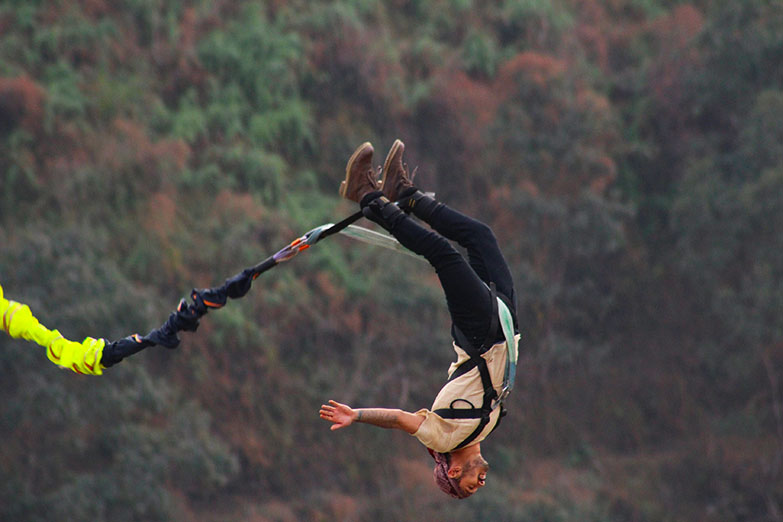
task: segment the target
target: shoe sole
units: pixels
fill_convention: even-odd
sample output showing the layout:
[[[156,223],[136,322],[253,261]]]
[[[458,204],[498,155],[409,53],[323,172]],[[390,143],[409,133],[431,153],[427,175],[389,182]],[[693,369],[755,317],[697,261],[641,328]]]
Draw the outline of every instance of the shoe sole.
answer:
[[[339,190],[339,195],[344,198],[346,198],[346,194],[350,181],[351,168],[354,162],[361,152],[368,147],[372,148],[371,142],[365,142],[357,148],[349,159],[346,166],[346,172],[345,179],[341,183]]]
[[[388,172],[393,158],[397,152],[400,147],[404,147],[404,143],[400,140],[396,139],[389,151],[383,165],[380,188],[384,191],[384,195],[388,195],[385,190],[385,183]]]

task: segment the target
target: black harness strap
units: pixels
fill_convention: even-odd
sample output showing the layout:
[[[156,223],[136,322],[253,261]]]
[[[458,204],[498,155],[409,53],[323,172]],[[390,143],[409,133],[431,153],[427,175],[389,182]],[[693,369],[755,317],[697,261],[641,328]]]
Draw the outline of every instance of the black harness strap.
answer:
[[[460,329],[454,325],[453,329],[453,333],[459,347],[469,347],[468,349],[462,348],[472,357],[458,367],[447,380],[447,383],[463,375],[471,370],[485,360],[480,355],[494,345],[499,323],[497,302],[495,298],[497,296],[494,283],[490,283],[490,287],[492,298],[492,304],[493,308],[492,315],[493,318],[487,335],[478,352],[478,357],[474,357],[470,350],[474,348],[471,343]],[[486,389],[486,383],[482,382],[485,386]],[[482,375],[482,381],[484,380]]]
[[[364,216],[362,211],[360,210],[328,228],[321,233],[316,243],[321,240],[332,235],[337,233],[344,229]]]
[[[433,412],[445,419],[480,419],[478,426],[469,436],[453,449],[460,449],[471,443],[483,430],[490,421],[490,417],[492,410],[492,402],[499,396],[494,388],[485,359],[481,355],[494,345],[499,323],[496,289],[494,283],[490,283],[491,300],[493,309],[491,322],[487,337],[480,347],[476,349],[460,329],[455,325],[453,329],[453,333],[458,345],[469,355],[470,359],[461,364],[452,374],[447,383],[477,367],[479,371],[484,391],[481,408],[477,408],[465,399],[454,399],[448,408],[439,408]],[[472,408],[455,408],[454,404],[459,401],[463,401],[471,404]]]

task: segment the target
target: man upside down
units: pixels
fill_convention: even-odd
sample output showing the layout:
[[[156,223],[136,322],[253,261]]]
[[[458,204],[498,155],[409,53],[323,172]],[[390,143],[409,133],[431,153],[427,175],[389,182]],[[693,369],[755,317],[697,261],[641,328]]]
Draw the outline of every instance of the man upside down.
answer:
[[[320,408],[320,417],[333,423],[331,430],[344,428],[356,422],[406,431],[425,445],[435,460],[434,478],[441,490],[455,498],[466,498],[485,485],[489,465],[481,456],[481,443],[497,425],[502,415],[502,406],[498,404],[505,394],[504,383],[508,381],[507,366],[511,353],[515,361],[519,337],[514,305],[515,299],[511,274],[492,231],[488,226],[453,209],[418,190],[403,162],[404,144],[397,139],[386,157],[379,182],[373,168],[373,146],[365,142],[353,153],[346,167],[346,177],[340,188],[341,196],[358,203],[365,216],[385,228],[405,247],[426,259],[436,271],[445,295],[452,322],[453,347],[458,359],[449,367],[448,380],[436,397],[431,408],[412,412],[383,408],[356,408],[331,400]],[[450,240],[467,249],[467,260],[455,249]],[[408,215],[413,214],[432,228],[426,228]],[[506,330],[500,326],[504,312],[506,320]]]

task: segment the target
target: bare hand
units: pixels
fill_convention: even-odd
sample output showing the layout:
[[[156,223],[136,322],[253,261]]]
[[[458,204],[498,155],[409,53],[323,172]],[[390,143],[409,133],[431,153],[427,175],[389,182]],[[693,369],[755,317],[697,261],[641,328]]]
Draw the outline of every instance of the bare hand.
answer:
[[[319,414],[322,419],[332,422],[331,431],[349,426],[358,416],[357,412],[347,405],[339,403],[333,400],[329,400],[329,405],[322,405]]]

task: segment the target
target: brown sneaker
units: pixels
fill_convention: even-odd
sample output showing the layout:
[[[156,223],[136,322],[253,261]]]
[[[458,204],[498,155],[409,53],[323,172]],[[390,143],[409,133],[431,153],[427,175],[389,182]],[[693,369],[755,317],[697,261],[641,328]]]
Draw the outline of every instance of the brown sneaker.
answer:
[[[358,203],[368,193],[379,190],[378,184],[372,164],[372,159],[374,150],[372,146],[369,142],[365,142],[356,149],[347,163],[345,180],[340,184],[339,194],[343,197]]]
[[[387,155],[386,159],[383,166],[381,177],[381,185],[383,193],[390,201],[397,201],[401,193],[413,186],[407,167],[402,160],[405,146],[401,140],[397,139],[393,144]]]

